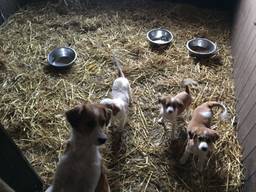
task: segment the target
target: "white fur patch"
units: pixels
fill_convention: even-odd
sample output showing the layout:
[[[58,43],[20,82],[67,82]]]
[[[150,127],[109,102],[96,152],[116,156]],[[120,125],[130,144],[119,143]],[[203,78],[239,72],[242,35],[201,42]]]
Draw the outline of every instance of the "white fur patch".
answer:
[[[205,112],[200,112],[200,113],[203,117],[208,118],[212,117],[212,113],[209,111],[203,111]]]
[[[168,107],[167,107],[166,111],[167,113],[171,113],[174,112],[174,108],[170,106]]]
[[[226,106],[222,103],[221,102],[221,106],[222,106],[224,111],[220,114],[221,119],[224,121],[228,120],[229,116]]]
[[[47,190],[44,192],[52,192],[53,187],[51,186],[49,186]]]
[[[208,150],[208,144],[205,142],[200,142],[199,147],[198,145],[199,150],[200,150],[204,151],[202,149],[204,148]]]
[[[101,155],[99,151],[99,149],[97,146],[96,158],[95,159],[95,163],[93,164],[100,166],[101,164]]]
[[[113,100],[108,98],[104,98],[104,99],[100,101],[100,104],[107,105],[108,104],[112,104],[113,102]]]

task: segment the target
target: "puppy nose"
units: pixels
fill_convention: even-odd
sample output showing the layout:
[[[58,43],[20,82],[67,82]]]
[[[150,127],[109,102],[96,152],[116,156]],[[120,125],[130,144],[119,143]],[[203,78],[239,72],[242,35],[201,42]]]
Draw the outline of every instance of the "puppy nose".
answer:
[[[206,152],[208,148],[206,147],[202,147],[201,150]]]
[[[108,138],[98,138],[98,141],[99,145],[105,144],[105,143],[107,139]]]
[[[173,107],[168,107],[166,111],[168,112],[166,113],[173,113],[174,111]]]

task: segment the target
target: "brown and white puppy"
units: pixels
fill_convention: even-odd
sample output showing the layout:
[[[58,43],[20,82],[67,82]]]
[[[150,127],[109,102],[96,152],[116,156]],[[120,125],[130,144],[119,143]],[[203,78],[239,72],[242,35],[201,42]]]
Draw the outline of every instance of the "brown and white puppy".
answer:
[[[192,118],[188,124],[187,130],[188,136],[188,141],[186,146],[185,151],[181,159],[180,158],[180,163],[183,164],[187,161],[190,154],[192,154],[198,156],[198,167],[201,172],[203,170],[205,165],[208,158],[208,156],[213,149],[213,144],[219,137],[218,132],[210,128],[211,119],[213,115],[212,107],[220,107],[224,110],[223,111],[220,115],[222,120],[226,119],[228,114],[227,109],[224,104],[217,102],[213,101],[209,101],[202,104],[195,109],[192,115]]]
[[[163,124],[166,129],[165,122],[166,120],[175,124],[176,122],[176,117],[179,115],[186,109],[190,106],[192,102],[192,98],[190,93],[188,85],[185,86],[185,91],[179,93],[175,96],[163,96],[159,97],[158,101],[161,106],[160,107],[160,113],[158,118],[158,122],[159,124]],[[172,128],[172,132],[174,135],[174,131]]]
[[[130,84],[128,80],[124,75],[122,71],[121,66],[118,60],[113,55],[113,61],[116,65],[118,70],[118,78],[113,82],[112,89],[112,98],[105,98],[99,103],[103,104],[112,110],[113,114],[115,120],[119,121],[119,127],[124,128],[126,123],[127,123],[128,113],[128,108],[132,101],[131,94],[131,89]]]
[[[67,145],[66,151],[64,153],[58,164],[54,179],[53,186],[48,189],[47,192],[109,192],[110,190],[105,173],[103,169],[101,157],[99,150],[99,146],[104,144],[107,139],[106,135],[103,133],[103,129],[109,125],[112,111],[102,104],[82,104],[66,112],[66,118],[72,128],[72,133]]]

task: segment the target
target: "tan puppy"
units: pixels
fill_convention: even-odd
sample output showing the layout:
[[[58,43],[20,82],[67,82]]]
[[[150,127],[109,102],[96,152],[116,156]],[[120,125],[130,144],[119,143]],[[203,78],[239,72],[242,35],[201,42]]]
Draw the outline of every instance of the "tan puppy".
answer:
[[[66,151],[58,164],[53,184],[53,186],[48,189],[47,192],[96,192],[94,191],[103,192],[108,192],[110,191],[106,176],[102,166],[101,157],[99,150],[99,146],[105,143],[107,139],[106,135],[103,133],[103,129],[109,125],[111,115],[111,111],[106,106],[99,104],[83,104],[85,105],[80,105],[66,112],[66,117],[72,128],[72,134],[70,140],[68,141]]]
[[[163,96],[159,97],[158,101],[160,105],[160,113],[158,118],[158,122],[159,124],[163,124],[164,128],[166,129],[165,121],[167,120],[168,121],[174,123],[172,124],[176,124],[176,119],[178,115],[179,115],[186,109],[190,106],[192,102],[192,98],[190,93],[188,85],[185,86],[185,91],[179,93],[175,96]],[[172,129],[172,136],[174,136],[174,129]]]
[[[227,118],[227,108],[221,103],[213,101],[209,101],[204,103],[196,108],[192,114],[192,118],[188,125],[187,130],[188,136],[188,140],[185,151],[181,159],[180,158],[180,163],[183,164],[186,162],[190,154],[192,154],[198,156],[198,167],[200,171],[202,171],[208,158],[209,157],[207,157],[212,150],[213,146],[213,144],[219,137],[218,132],[210,128],[210,125],[211,119],[213,115],[212,108],[215,107],[221,107],[223,110],[222,114],[221,112],[221,117],[223,120]]]

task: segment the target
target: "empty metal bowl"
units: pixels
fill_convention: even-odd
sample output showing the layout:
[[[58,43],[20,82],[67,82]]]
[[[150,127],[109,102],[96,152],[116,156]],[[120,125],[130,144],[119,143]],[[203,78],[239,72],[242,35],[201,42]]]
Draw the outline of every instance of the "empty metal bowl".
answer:
[[[201,58],[206,57],[210,57],[216,54],[217,50],[217,45],[211,41],[205,38],[195,38],[190,40],[189,40],[186,45],[187,49],[189,50],[189,54],[192,56]]]
[[[61,48],[56,48],[48,54],[48,63],[52,66],[58,68],[66,68],[71,66],[75,61],[77,57],[76,51],[71,48],[65,47],[59,47]]]
[[[156,29],[154,29],[150,30],[147,34],[147,38],[150,43],[151,46],[157,47],[161,47],[170,45],[171,41],[172,43],[173,37],[173,36],[171,32],[166,29],[160,28]]]

